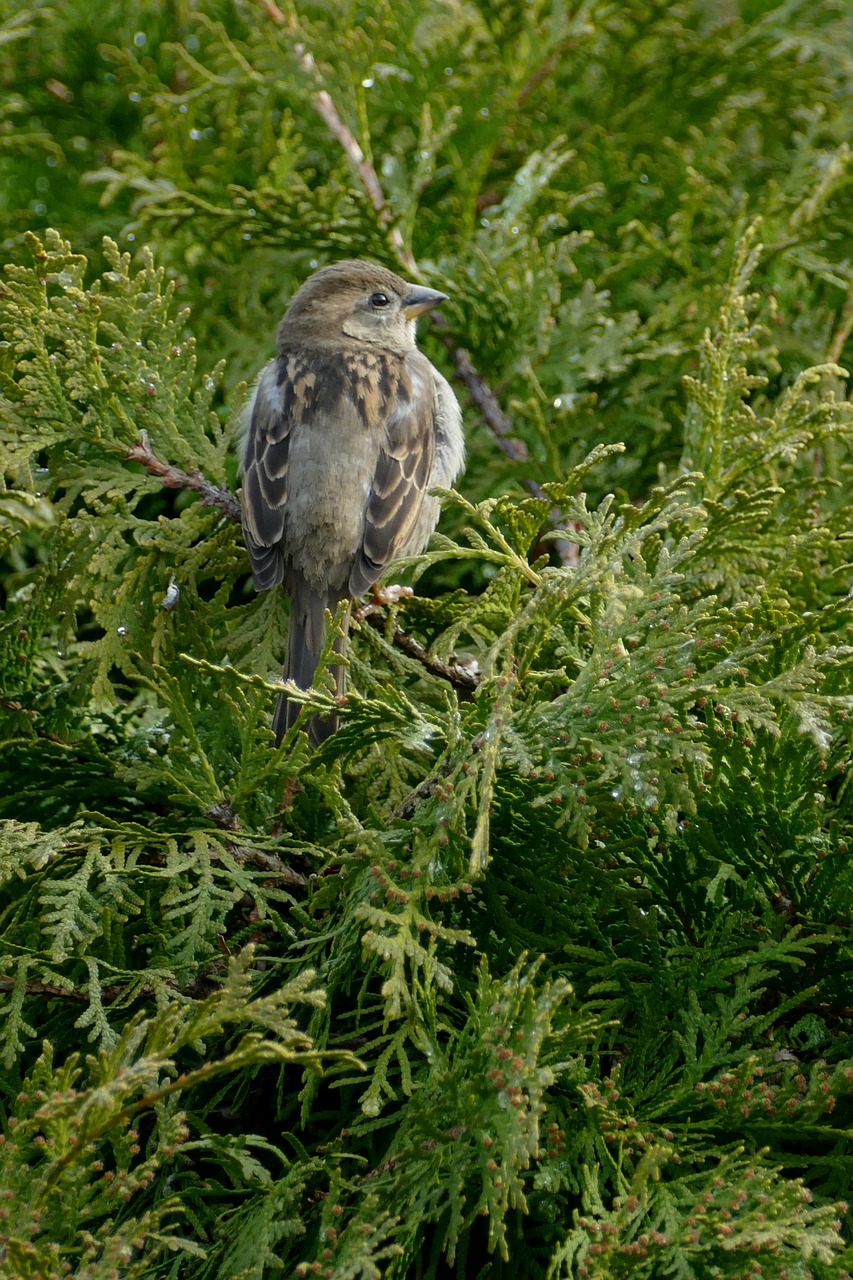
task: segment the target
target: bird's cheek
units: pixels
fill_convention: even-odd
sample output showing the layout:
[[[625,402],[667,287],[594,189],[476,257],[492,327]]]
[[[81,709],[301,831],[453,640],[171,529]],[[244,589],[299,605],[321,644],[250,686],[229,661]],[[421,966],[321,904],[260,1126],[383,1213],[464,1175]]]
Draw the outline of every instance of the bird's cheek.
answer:
[[[356,315],[344,320],[342,327],[344,334],[361,342],[372,343],[378,342],[381,336],[375,323],[371,323],[369,319]]]

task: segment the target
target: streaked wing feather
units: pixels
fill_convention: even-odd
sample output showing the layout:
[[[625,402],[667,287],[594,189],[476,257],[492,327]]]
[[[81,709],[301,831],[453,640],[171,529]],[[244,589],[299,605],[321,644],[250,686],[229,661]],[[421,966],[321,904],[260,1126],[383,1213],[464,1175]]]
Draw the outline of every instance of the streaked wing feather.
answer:
[[[252,411],[244,458],[243,509],[243,528],[256,587],[263,591],[283,580],[284,562],[280,545],[284,530],[290,437],[294,425],[292,383],[296,370],[284,367],[277,361],[267,368],[259,382]]]
[[[387,565],[397,557],[414,549],[409,544],[417,525],[432,468],[434,454],[435,402],[433,387],[427,383],[415,398],[398,395],[389,415],[388,433],[378,457],[365,517],[363,540],[350,574],[349,586],[352,596],[360,595],[375,583]]]

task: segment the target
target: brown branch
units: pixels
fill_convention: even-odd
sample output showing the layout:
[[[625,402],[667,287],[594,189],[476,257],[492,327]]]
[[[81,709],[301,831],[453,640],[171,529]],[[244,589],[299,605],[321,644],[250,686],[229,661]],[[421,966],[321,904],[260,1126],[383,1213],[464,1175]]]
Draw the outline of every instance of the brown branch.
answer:
[[[436,785],[451,772],[451,767],[449,763],[441,770],[433,774],[421,784],[404,799],[392,813],[391,817],[406,820],[411,818],[416,811],[422,801],[427,800],[434,792]]]
[[[160,461],[152,451],[147,433],[142,431],[138,442],[128,449],[126,459],[140,464],[166,488],[177,489],[187,489],[199,495],[203,505],[216,507],[232,521],[239,523],[241,519],[241,511],[238,498],[225,487],[218,487],[207,480],[199,470],[185,471]]]
[[[224,846],[227,853],[236,863],[253,867],[269,874],[272,878],[265,880],[265,887],[284,885],[292,887],[304,887],[307,883],[307,878],[281,859],[277,854],[229,841]],[[223,831],[239,832],[240,826],[239,819],[229,800],[226,799],[208,807],[204,815]],[[144,859],[144,865],[165,866],[165,856],[158,853],[148,853]]]
[[[435,657],[430,656],[425,646],[413,637],[395,625],[391,638],[391,643],[419,663],[433,675],[450,683],[457,691],[458,696],[463,700],[470,699],[480,683],[480,677],[476,668],[458,663],[447,663]],[[387,637],[387,615],[378,608],[374,603],[359,610],[355,616],[356,620],[365,622],[382,635]]]
[[[442,766],[408,795],[392,813],[392,817],[407,820],[412,817],[421,802],[430,798],[439,783],[452,772],[453,766],[450,761],[446,761]],[[471,754],[475,754],[482,750],[484,738],[483,734],[478,734],[470,743]]]
[[[229,853],[237,863],[252,866],[269,873],[274,879],[265,881],[265,888],[281,884],[293,887],[305,887],[308,882],[307,877],[296,871],[274,854],[243,846],[229,846]]]
[[[376,214],[380,226],[387,231],[389,242],[396,255],[407,270],[413,270],[416,266],[412,253],[406,249],[399,227],[391,225],[393,216],[372,162],[366,157],[354,134],[342,118],[330,94],[324,88],[315,93],[312,99],[312,106],[340,145],[357,176]],[[299,43],[296,48],[301,70],[308,76],[317,79],[317,67],[312,53]]]
[[[563,39],[541,63],[535,69],[516,95],[514,106],[516,112],[525,105],[527,100],[554,69],[570,49],[577,44],[576,36],[570,36]]]
[[[273,0],[260,0],[261,6],[265,11],[268,17],[275,22],[282,25],[291,25],[287,17]]]
[[[371,203],[381,227],[387,230],[390,244],[404,266],[409,270],[414,269],[415,263],[411,254],[405,247],[399,228],[390,225],[393,216],[385,197],[377,174],[352,132],[342,119],[329,93],[325,90],[321,90],[313,96],[312,104],[342,148]]]
[[[526,444],[512,434],[512,422],[489,385],[473,364],[467,350],[455,343],[451,335],[442,331],[446,326],[446,322],[442,316],[433,316],[432,325],[439,330],[438,337],[450,354],[457,375],[467,388],[474,404],[479,409],[499,448],[511,461],[526,462],[529,456]],[[576,543],[561,538],[554,544],[563,565],[578,565],[579,549]],[[526,489],[536,498],[543,500],[546,496],[537,482],[528,476],[523,482]],[[548,522],[552,528],[560,528],[561,514],[557,509],[551,512]]]
[[[31,980],[24,984],[25,995],[39,995],[48,998],[59,998],[84,1002],[88,1001],[88,996],[75,988],[67,988],[58,984],[50,983],[39,980]],[[15,990],[16,980],[12,978],[0,977],[0,992],[9,993]],[[106,1000],[106,993],[102,989],[101,998]]]
[[[9,711],[22,713],[32,719],[36,717],[37,712],[31,709],[26,708],[17,700],[6,698],[0,698],[0,707]]]
[[[90,1002],[90,994],[75,987],[68,987],[34,978],[24,984],[24,991],[27,996],[41,996],[47,999],[61,999],[81,1003]],[[187,982],[186,987],[180,988],[174,979],[166,978],[164,984],[185,996],[203,997],[216,987],[209,978],[203,974]],[[114,983],[100,989],[99,998],[103,1004],[108,1005],[127,995],[129,983]],[[134,995],[140,998],[149,998],[156,995],[155,987],[149,983],[144,983],[135,989]],[[16,987],[16,979],[7,977],[0,977],[0,993],[11,993]],[[221,961],[216,961],[214,969],[221,969]]]
[[[474,404],[478,408],[492,433],[500,450],[513,461],[522,462],[529,460],[526,444],[512,434],[512,421],[503,409],[495,394],[473,364],[467,349],[457,345],[450,334],[445,332],[447,321],[442,317],[433,316],[432,326],[438,330],[438,337],[450,354],[456,373],[468,390]]]
[[[322,89],[314,96],[312,104],[342,148],[358,176],[364,189],[368,196],[382,226],[386,228],[391,219],[391,214],[374,168],[366,158],[359,144],[351,131],[341,118],[328,92]]]

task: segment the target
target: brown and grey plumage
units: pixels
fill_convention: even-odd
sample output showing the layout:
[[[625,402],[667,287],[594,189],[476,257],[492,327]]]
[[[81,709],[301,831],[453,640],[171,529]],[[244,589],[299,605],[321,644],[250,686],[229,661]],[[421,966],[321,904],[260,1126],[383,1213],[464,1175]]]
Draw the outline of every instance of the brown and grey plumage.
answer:
[[[393,559],[422,551],[436,525],[440,506],[428,491],[433,485],[449,486],[463,469],[464,449],[460,409],[450,385],[415,345],[415,317],[445,300],[445,294],[410,284],[387,269],[362,261],[343,261],[314,272],[295,294],[278,330],[277,355],[260,376],[249,410],[243,464],[243,527],[256,587],[262,591],[283,582],[292,602],[285,676],[302,688],[311,686],[325,638],[325,612],[371,588]],[[281,695],[272,721],[276,744],[293,724],[301,707]],[[338,727],[335,717],[314,718],[309,727],[310,740],[318,744]],[[338,692],[344,692],[344,668],[337,667]],[[346,638],[340,637],[335,649],[342,654]]]

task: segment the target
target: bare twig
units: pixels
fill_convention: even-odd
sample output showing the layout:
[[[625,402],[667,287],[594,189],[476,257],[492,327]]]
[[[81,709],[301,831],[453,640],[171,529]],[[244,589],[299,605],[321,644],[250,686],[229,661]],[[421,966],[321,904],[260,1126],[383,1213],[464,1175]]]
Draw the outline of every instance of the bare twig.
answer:
[[[527,100],[560,62],[567,51],[577,44],[576,36],[571,36],[564,39],[534,70],[529,78],[516,95],[514,104],[516,111],[523,107]]]
[[[230,855],[237,863],[255,867],[272,875],[276,879],[265,882],[267,885],[284,884],[296,887],[304,887],[307,883],[307,878],[282,860],[277,854],[243,845],[228,843],[227,848]],[[215,823],[222,830],[233,832],[240,832],[240,820],[229,799],[226,798],[208,807],[205,811],[205,816]]]
[[[74,988],[35,979],[24,983],[25,994],[29,996],[41,996],[51,999],[57,998],[82,1002],[86,1002],[88,998],[86,994]],[[0,977],[0,992],[9,993],[15,990],[17,980],[7,977]],[[102,989],[101,997],[104,1002],[108,1002],[107,992]]]
[[[298,872],[284,862],[276,855],[262,850],[239,846],[229,846],[229,852],[236,862],[254,867],[268,873],[274,878],[265,882],[265,887],[282,884],[294,887],[305,887],[308,882],[307,877]]]
[[[32,979],[24,984],[24,991],[27,996],[39,996],[49,1000],[58,999],[87,1004],[91,1000],[88,992],[79,989],[37,979]],[[216,988],[216,984],[210,975],[222,969],[221,962],[216,961],[207,974],[200,974],[181,989],[174,978],[163,978],[164,986],[187,995],[202,998]],[[130,983],[114,983],[100,988],[99,999],[105,1006],[127,996]],[[143,983],[134,989],[134,995],[140,999],[149,999],[157,994],[156,988],[150,983]],[[16,990],[16,979],[8,977],[0,977],[0,993],[7,993]]]
[[[314,96],[313,103],[314,108],[327,125],[330,131],[340,144],[352,166],[356,171],[382,226],[386,227],[391,219],[391,213],[388,207],[376,173],[373,167],[365,157],[362,149],[351,131],[341,118],[328,92],[322,89]]]
[[[312,105],[340,145],[356,174],[376,214],[380,225],[387,233],[389,242],[396,255],[407,270],[414,270],[416,265],[411,252],[406,248],[399,227],[392,225],[393,215],[385,197],[381,184],[371,161],[367,158],[349,126],[345,123],[328,91],[321,89],[314,94]],[[296,48],[301,69],[306,76],[317,79],[317,65],[310,51],[300,44]],[[282,14],[276,21],[282,22],[286,20]],[[274,17],[269,6],[266,11]],[[269,0],[261,0],[267,5]]]
[[[485,421],[494,436],[499,449],[513,461],[524,462],[529,458],[526,444],[512,434],[512,422],[500,404],[495,394],[473,364],[467,349],[457,345],[449,334],[445,332],[446,322],[441,316],[432,318],[432,327],[438,331],[439,338],[450,354],[456,373],[468,390],[473,402],[482,414]]]
[[[392,816],[396,818],[407,819],[411,818],[421,802],[429,798],[434,792],[438,783],[452,772],[452,765],[450,761],[446,761],[442,766],[408,795],[394,811]],[[483,748],[483,734],[479,734],[471,740],[470,747],[472,754],[476,754]]]
[[[513,461],[524,462],[528,460],[528,451],[524,442],[511,434],[512,422],[486,381],[475,367],[466,349],[456,344],[450,335],[442,331],[447,323],[441,316],[432,318],[433,327],[438,328],[438,337],[450,354],[457,375],[467,388],[474,404],[480,411],[500,450]],[[554,544],[563,565],[574,565],[578,563],[579,549],[576,543],[561,538]],[[536,498],[545,498],[544,494],[539,484],[531,478],[525,478],[523,482],[528,491]],[[555,509],[550,515],[549,522],[552,528],[559,528],[561,521],[561,513]]]
[[[381,228],[387,229],[389,242],[402,263],[408,270],[415,267],[414,259],[405,246],[398,227],[391,225],[392,215],[373,165],[365,156],[361,147],[352,132],[342,119],[329,93],[322,89],[313,98],[312,105],[343,149],[374,209]]]
[[[447,663],[435,657],[431,657],[424,645],[396,625],[391,637],[392,644],[413,658],[432,674],[450,683],[457,691],[458,696],[463,700],[470,698],[480,683],[480,677],[476,668],[457,663]],[[387,617],[376,605],[369,605],[358,611],[355,616],[357,620],[365,622],[382,635],[386,635]]]
[[[207,480],[199,470],[185,471],[160,461],[153,452],[146,432],[142,431],[138,442],[129,448],[126,455],[127,460],[139,463],[152,475],[159,479],[164,487],[175,489],[187,489],[199,495],[203,505],[216,507],[232,521],[241,522],[241,508],[236,496],[224,487],[218,487]]]
[[[281,25],[290,25],[287,17],[273,0],[260,0],[261,5],[264,9],[270,19]]]

